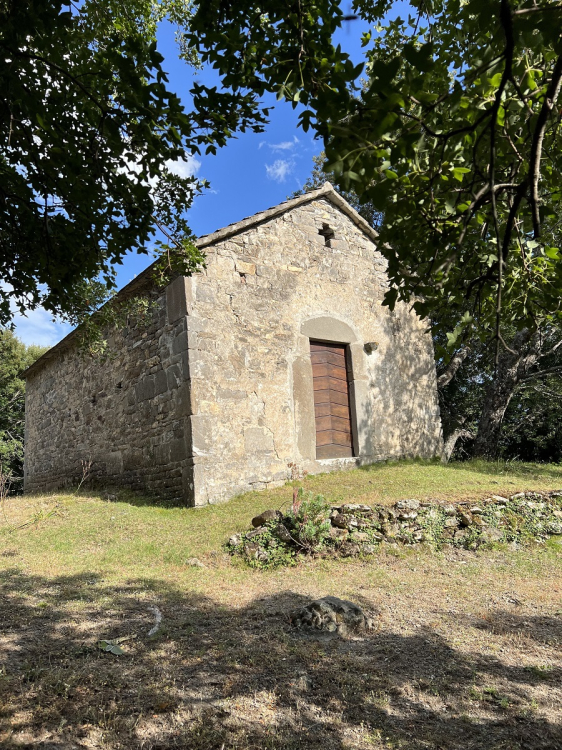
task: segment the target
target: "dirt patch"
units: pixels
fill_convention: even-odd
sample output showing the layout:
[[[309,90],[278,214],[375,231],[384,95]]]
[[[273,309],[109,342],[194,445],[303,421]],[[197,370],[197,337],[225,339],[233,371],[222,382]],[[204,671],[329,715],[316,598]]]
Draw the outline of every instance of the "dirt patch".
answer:
[[[445,556],[380,554],[370,563],[354,561],[329,569],[311,565],[284,577],[253,572],[225,595],[212,599],[169,581],[141,579],[107,583],[94,572],[44,577],[13,568],[2,575],[2,621],[0,625],[0,744],[6,748],[189,748],[193,750],[404,748],[412,749],[551,750],[562,747],[562,659],[562,615],[559,554],[546,558],[541,551],[529,551],[524,562],[514,551],[477,553],[453,549]],[[346,596],[374,614],[375,628],[359,635],[322,640],[303,636],[290,625],[289,613],[346,581]],[[121,640],[122,656],[99,650],[101,639]],[[162,616],[156,634],[148,636],[155,623],[155,607]],[[543,581],[537,574],[543,556]]]

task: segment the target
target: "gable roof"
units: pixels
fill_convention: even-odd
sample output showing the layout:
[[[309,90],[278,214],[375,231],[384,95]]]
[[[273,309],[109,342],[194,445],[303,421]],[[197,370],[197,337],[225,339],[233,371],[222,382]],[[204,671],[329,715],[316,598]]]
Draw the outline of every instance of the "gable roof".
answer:
[[[200,237],[195,243],[197,247],[202,248],[227,238],[306,203],[323,198],[329,200],[351,219],[371,240],[376,241],[378,234],[368,223],[333,187],[328,181],[322,187],[281,203],[269,209],[257,213],[238,222],[229,225],[210,234]]]
[[[377,240],[378,234],[369,224],[334,188],[328,181],[320,188],[292,199],[287,200],[273,207],[236,222],[197,239],[194,244],[201,249],[219,242],[304,204],[319,199],[326,199],[337,207],[360,229],[373,241]],[[34,372],[57,354],[67,348],[76,336],[76,328],[46,352],[28,368],[23,373],[24,378]],[[151,275],[155,261],[118,292],[116,297],[126,298],[131,296],[143,286]]]

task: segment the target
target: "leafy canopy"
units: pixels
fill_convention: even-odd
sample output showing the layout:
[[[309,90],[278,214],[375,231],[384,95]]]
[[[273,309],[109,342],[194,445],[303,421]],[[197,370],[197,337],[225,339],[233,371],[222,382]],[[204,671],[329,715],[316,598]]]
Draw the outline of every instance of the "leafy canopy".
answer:
[[[508,324],[534,326],[559,316],[562,281],[558,221],[562,159],[559,98],[562,76],[561,3],[547,0],[410,0],[408,17],[386,21],[390,0],[355,0],[352,11],[374,27],[364,38],[365,63],[357,66],[332,38],[345,19],[338,0],[238,0],[234,3],[212,0],[197,5],[188,0],[86,1],[78,12],[65,0],[0,0],[0,240],[4,251],[0,263],[0,322],[10,318],[9,299],[24,308],[41,303],[51,312],[66,313],[80,306],[85,282],[103,276],[111,286],[113,267],[129,249],[143,252],[158,226],[187,260],[186,272],[201,260],[190,241],[184,211],[200,183],[170,173],[170,163],[187,154],[216,151],[236,130],[261,129],[268,115],[260,97],[270,91],[300,108],[300,124],[323,138],[328,167],[342,187],[382,214],[381,247],[388,257],[391,282],[386,304],[409,299],[423,316],[445,308],[451,346],[473,322],[500,341],[502,313]],[[193,109],[186,114],[176,96],[169,92],[154,38],[157,20],[165,15],[177,25],[182,56],[191,64],[209,63],[218,71],[223,86],[220,90],[195,82],[190,91]]]
[[[167,89],[167,79],[154,38],[157,20],[167,10],[148,0],[88,0],[78,8],[71,0],[0,0],[0,267],[0,326],[10,322],[12,305],[23,311],[41,304],[51,313],[69,316],[92,309],[91,302],[98,299],[99,281],[114,287],[114,268],[128,251],[145,252],[158,227],[166,237],[161,243],[180,255],[182,272],[188,272],[203,260],[193,245],[184,212],[202,184],[193,177],[175,175],[172,163],[194,154],[215,151],[238,129],[261,129],[264,113],[255,113],[243,96],[211,89],[195,83],[192,89],[193,109],[187,114],[178,97]],[[186,18],[190,2],[179,0],[168,4],[175,14],[180,5]],[[187,50],[183,57],[194,63]]]
[[[191,20],[188,38],[201,57],[218,69],[226,86],[245,88],[257,97],[269,90],[301,107],[300,123],[323,137],[328,169],[337,175],[342,189],[353,189],[364,203],[370,202],[385,215],[381,231],[381,249],[387,254],[392,285],[385,299],[391,307],[399,298],[411,301],[422,316],[444,308],[448,311],[448,326],[458,324],[450,344],[476,319],[483,334],[493,331],[499,342],[502,308],[509,323],[535,326],[540,319],[559,317],[562,282],[558,219],[562,165],[559,93],[562,76],[561,3],[544,0],[411,0],[409,17],[384,21],[392,3],[387,0],[355,0],[352,10],[374,27],[364,38],[365,66],[354,67],[347,54],[331,43],[334,31],[344,22],[341,8],[335,0],[266,1],[242,0],[234,4],[211,0],[200,5]],[[358,78],[361,71],[367,78],[362,84]]]

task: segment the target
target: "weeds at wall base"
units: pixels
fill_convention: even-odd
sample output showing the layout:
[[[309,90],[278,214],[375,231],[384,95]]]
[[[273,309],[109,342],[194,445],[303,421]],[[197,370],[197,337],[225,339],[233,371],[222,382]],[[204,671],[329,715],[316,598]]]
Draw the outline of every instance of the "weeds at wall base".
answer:
[[[368,557],[383,549],[397,551],[423,545],[437,551],[444,549],[447,545],[468,550],[492,549],[512,544],[544,544],[551,539],[562,539],[562,491],[518,493],[508,498],[495,496],[473,503],[466,501],[449,504],[423,502],[413,499],[399,501],[391,507],[351,503],[332,505],[321,495],[305,494],[302,488],[294,493],[292,508],[284,513],[278,510],[268,510],[252,519],[253,529],[243,534],[232,535],[225,546],[228,552],[243,559],[250,567],[267,569],[295,565],[307,558]]]

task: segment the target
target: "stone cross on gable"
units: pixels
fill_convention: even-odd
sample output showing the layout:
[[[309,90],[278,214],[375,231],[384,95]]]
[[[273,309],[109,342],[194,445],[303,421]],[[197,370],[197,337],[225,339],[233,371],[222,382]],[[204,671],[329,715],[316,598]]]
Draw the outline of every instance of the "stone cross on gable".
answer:
[[[324,237],[326,247],[331,247],[331,241],[335,236],[335,234],[328,224],[324,223],[323,222],[322,229],[318,230],[318,234]]]

